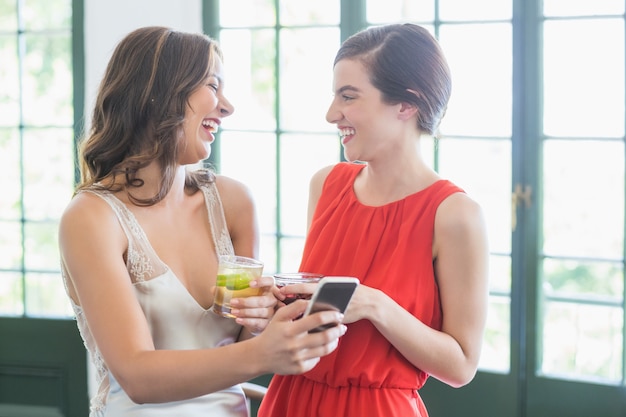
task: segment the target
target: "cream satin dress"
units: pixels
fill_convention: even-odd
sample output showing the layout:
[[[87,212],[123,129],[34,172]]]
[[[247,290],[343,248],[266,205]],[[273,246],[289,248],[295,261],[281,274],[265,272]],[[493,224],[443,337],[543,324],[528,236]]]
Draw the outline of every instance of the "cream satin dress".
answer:
[[[102,191],[88,190],[105,200],[115,213],[128,239],[128,254],[127,267],[139,302],[149,324],[156,349],[188,349],[213,348],[230,344],[235,342],[242,328],[234,320],[221,317],[200,306],[165,263],[159,259],[138,222],[130,210],[112,194]],[[109,371],[98,350],[81,308],[72,301],[78,327],[96,371],[97,392],[91,400],[90,417],[172,417],[176,416],[193,417],[248,417],[244,393],[239,385],[217,392],[188,400],[156,404],[135,404],[127,395]],[[202,188],[215,245],[218,255],[234,253],[224,216],[222,204],[214,182]],[[62,264],[63,276],[67,286],[67,271]]]

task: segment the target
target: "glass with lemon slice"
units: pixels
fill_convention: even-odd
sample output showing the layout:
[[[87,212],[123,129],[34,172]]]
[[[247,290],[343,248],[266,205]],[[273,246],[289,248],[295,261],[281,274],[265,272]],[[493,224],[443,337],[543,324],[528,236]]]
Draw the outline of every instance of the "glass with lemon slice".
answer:
[[[231,312],[230,300],[234,298],[242,298],[260,295],[264,292],[262,288],[252,288],[248,285],[250,281],[261,277],[263,269],[263,263],[255,259],[239,256],[230,255],[219,257],[215,297],[212,311],[222,316],[234,318]]]

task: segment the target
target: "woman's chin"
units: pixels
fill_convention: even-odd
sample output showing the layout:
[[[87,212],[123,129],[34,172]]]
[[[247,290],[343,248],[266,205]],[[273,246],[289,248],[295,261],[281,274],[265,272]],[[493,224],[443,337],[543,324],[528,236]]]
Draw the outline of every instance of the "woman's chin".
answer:
[[[200,161],[202,161],[207,159],[210,157],[212,149],[211,146],[210,142],[209,144],[205,144],[204,148],[203,149],[199,154]]]
[[[209,146],[207,151],[199,152],[192,156],[188,155],[179,159],[179,165],[193,165],[198,164],[206,160],[210,157],[211,153],[211,149]]]

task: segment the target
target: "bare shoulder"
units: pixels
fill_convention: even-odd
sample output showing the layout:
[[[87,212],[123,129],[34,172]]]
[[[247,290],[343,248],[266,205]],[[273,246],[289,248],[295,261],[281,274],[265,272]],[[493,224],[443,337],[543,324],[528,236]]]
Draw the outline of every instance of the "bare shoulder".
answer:
[[[92,282],[93,267],[102,272],[119,261],[123,267],[123,254],[128,250],[128,241],[114,211],[103,199],[93,194],[85,192],[77,195],[71,200],[61,217],[58,236],[60,253],[63,264],[67,267],[69,278],[72,283],[70,290],[73,294],[72,298],[78,303],[73,287],[78,280],[83,283]]]
[[[236,250],[240,241],[249,242],[250,231],[256,231],[256,210],[251,191],[247,185],[235,179],[221,175],[216,175],[216,184],[220,197],[227,225]]]
[[[239,192],[250,193],[247,185],[240,181],[228,176],[216,174],[215,179],[218,190],[228,192]]]
[[[126,243],[125,235],[113,210],[103,199],[91,193],[84,192],[75,196],[69,203],[61,217],[59,227],[59,242],[62,253],[66,251],[89,242],[106,242],[109,246],[114,242],[119,244],[118,248],[124,250]]]
[[[441,233],[449,236],[453,235],[457,238],[464,236],[471,239],[478,237],[483,237],[486,233],[486,228],[483,210],[479,203],[465,193],[460,192],[451,195],[444,200],[438,208],[435,220],[435,233]]]
[[[107,203],[101,198],[89,192],[82,192],[75,196],[69,203],[61,216],[60,223],[61,230],[76,227],[85,227],[98,229],[108,227],[110,221],[118,223],[114,213]]]
[[[335,166],[336,165],[330,165],[322,168],[313,174],[311,181],[312,182],[323,184],[329,174]]]
[[[316,190],[320,192],[329,174],[336,165],[329,165],[319,170],[313,174],[310,181],[310,185],[311,191]]]
[[[223,205],[226,212],[230,209],[235,209],[238,207],[245,207],[254,205],[251,191],[248,186],[241,182],[228,176],[220,175],[216,175],[216,185]]]
[[[482,208],[478,202],[467,194],[463,192],[458,192],[453,194],[452,194],[443,201],[440,205],[438,212],[443,214],[447,213],[451,214],[455,214],[455,217],[460,214],[466,213],[470,216],[478,215],[482,215]]]
[[[230,177],[217,175],[216,178],[216,183],[221,199],[225,217],[231,239],[236,253],[254,257],[258,256],[258,229],[255,206],[253,198],[250,189],[243,183]]]

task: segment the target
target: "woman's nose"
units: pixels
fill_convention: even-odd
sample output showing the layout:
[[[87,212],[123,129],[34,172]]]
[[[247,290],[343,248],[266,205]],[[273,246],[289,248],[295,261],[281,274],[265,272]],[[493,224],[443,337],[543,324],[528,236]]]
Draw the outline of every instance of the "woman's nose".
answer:
[[[226,98],[222,97],[220,100],[220,112],[224,117],[227,116],[231,115],[234,111],[234,107]]]
[[[327,122],[333,124],[337,122],[341,118],[340,113],[340,112],[335,109],[334,103],[331,103],[326,113],[326,118]]]

